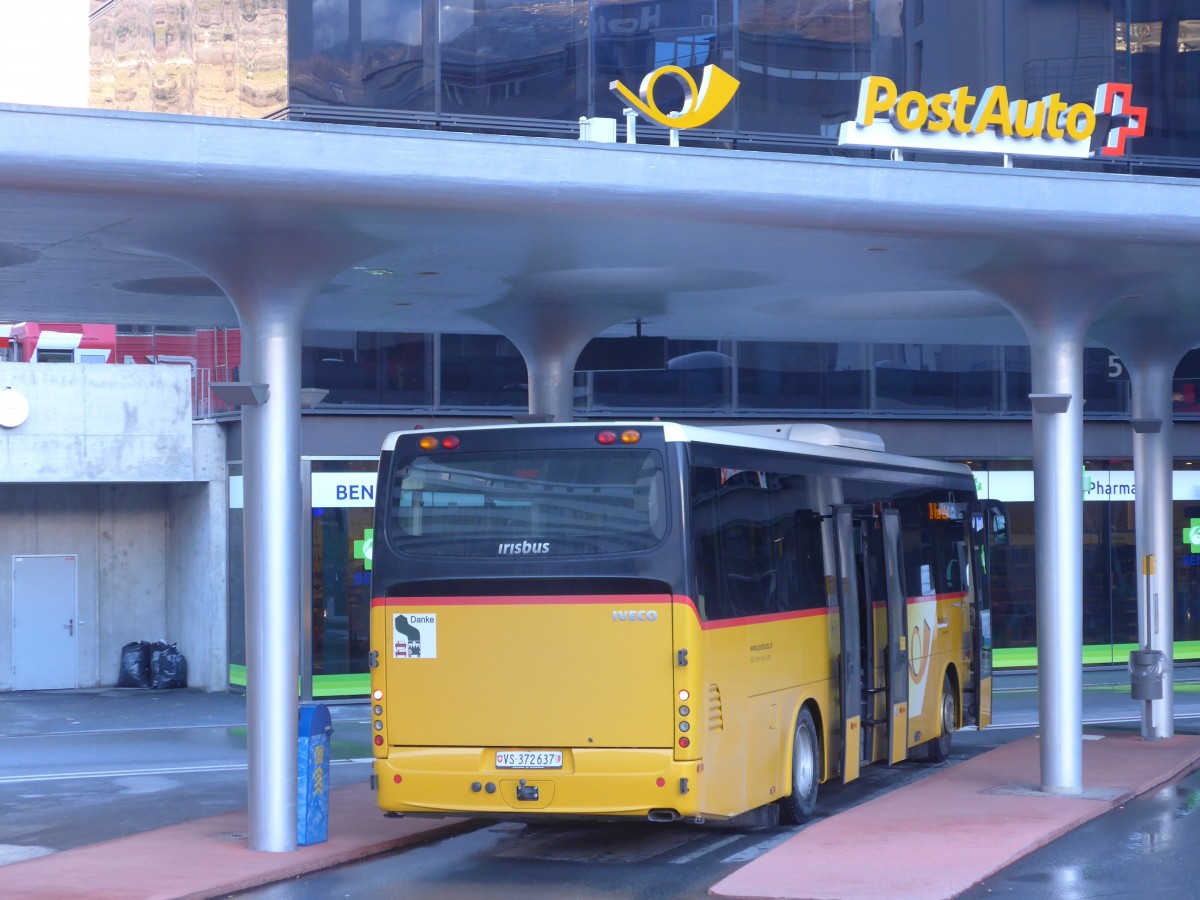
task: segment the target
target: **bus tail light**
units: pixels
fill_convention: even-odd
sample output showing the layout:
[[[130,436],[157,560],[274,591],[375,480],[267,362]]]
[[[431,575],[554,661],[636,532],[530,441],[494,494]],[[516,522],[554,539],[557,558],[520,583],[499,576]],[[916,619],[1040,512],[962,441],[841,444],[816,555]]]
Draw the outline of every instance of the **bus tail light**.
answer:
[[[372,707],[371,711],[373,716],[372,728],[375,733],[373,737],[373,742],[376,747],[382,747],[385,743],[384,738],[381,732],[384,730],[384,712],[383,699],[384,693],[382,689],[376,688],[371,692],[372,703]]]
[[[628,445],[637,444],[641,438],[641,431],[632,428],[621,431],[619,435],[615,431],[608,429],[602,430],[596,434],[595,440],[602,445],[612,445],[619,442]]]
[[[450,450],[456,449],[461,445],[461,441],[459,437],[454,435],[449,435],[439,439],[436,435],[424,435],[418,441],[418,445],[422,450],[429,451],[435,450],[440,448]]]

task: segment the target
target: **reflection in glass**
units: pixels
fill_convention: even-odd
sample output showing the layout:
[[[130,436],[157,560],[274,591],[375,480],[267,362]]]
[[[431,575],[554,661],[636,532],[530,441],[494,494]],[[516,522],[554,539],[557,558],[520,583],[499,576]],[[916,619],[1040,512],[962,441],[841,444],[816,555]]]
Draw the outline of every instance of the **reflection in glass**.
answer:
[[[292,103],[417,110],[433,110],[436,49],[436,14],[433,7],[419,0],[310,0],[289,4],[290,99]]]
[[[820,0],[748,0],[739,5],[737,77],[743,82],[739,93],[740,125],[744,130],[790,132],[835,138],[839,124],[853,118],[861,80],[869,75],[903,76],[903,47],[899,0],[848,0],[836,4]]]
[[[740,342],[737,346],[739,407],[743,409],[779,410],[859,410],[867,408],[868,384],[865,349],[864,345],[767,342]]]
[[[885,410],[917,409],[998,410],[1002,405],[999,364],[1001,348],[935,344],[875,344],[876,409]]]
[[[577,119],[586,106],[588,6],[586,1],[529,2],[525,0],[445,0],[440,7],[442,112],[530,118]]]
[[[431,336],[423,334],[325,331],[304,331],[301,364],[302,386],[330,391],[323,401],[325,405],[348,404],[403,406],[427,406],[433,403]]]
[[[702,80],[704,65],[717,64],[733,75],[733,63],[730,3],[726,0],[654,0],[648,2],[613,2],[609,0],[593,0],[594,75],[592,90],[597,115],[620,118],[625,104],[610,93],[609,84],[617,79],[636,93],[644,76],[662,66],[673,65],[687,70],[699,86]],[[669,112],[682,109],[684,99],[682,86],[672,78],[663,78],[655,85],[654,100],[659,109]],[[733,127],[731,108],[711,123],[709,127]],[[647,124],[648,134],[657,134],[661,129]]]

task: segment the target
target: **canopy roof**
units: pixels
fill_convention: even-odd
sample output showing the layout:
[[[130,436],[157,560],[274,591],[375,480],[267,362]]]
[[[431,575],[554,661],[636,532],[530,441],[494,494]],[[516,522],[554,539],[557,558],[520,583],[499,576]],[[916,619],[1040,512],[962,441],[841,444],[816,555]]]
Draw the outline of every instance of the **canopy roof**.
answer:
[[[1050,266],[1078,272],[1086,282],[1132,286],[1110,308],[1109,319],[1124,322],[1157,309],[1172,317],[1189,310],[1200,278],[1200,183],[1193,180],[562,141],[376,128],[2,106],[0,110],[0,319],[235,326],[238,314],[219,287],[183,259],[215,259],[267,282],[282,270],[302,271],[320,247],[336,245],[345,262],[307,307],[304,328],[341,330],[487,332],[568,307],[591,309],[588,319],[611,334],[631,334],[639,318],[645,333],[679,338],[1025,344],[1023,328],[997,299],[979,287],[991,275]],[[271,274],[255,275],[256,234],[282,254]]]

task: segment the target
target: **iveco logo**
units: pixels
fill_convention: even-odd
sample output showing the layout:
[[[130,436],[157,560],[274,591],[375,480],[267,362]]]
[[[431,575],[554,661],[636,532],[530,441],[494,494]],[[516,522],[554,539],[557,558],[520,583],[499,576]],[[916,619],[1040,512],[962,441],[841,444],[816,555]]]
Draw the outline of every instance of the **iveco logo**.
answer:
[[[613,610],[612,615],[613,621],[656,621],[658,617],[657,611],[652,610]]]

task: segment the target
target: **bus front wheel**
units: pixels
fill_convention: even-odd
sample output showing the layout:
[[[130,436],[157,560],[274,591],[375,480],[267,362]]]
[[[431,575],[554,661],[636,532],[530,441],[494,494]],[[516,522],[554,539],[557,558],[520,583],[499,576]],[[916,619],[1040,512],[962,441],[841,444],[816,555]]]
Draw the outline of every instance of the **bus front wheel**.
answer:
[[[805,821],[813,814],[816,805],[820,775],[820,744],[816,728],[811,713],[803,708],[798,715],[792,750],[792,793],[780,801],[782,821],[791,824],[799,824]]]

